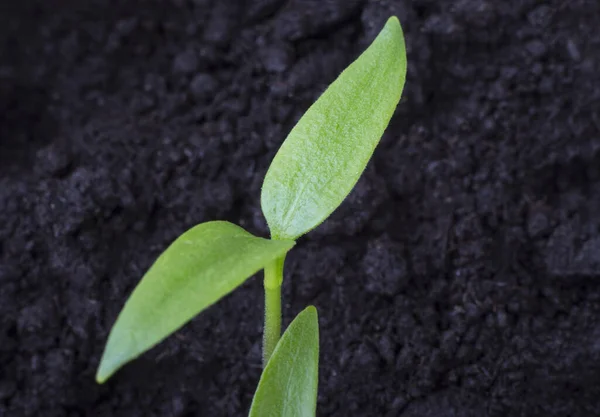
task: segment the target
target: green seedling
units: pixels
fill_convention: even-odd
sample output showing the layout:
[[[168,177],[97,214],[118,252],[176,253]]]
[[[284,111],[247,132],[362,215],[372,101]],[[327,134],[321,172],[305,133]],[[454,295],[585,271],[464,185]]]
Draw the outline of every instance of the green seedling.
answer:
[[[263,372],[251,406],[250,417],[306,417],[315,415],[317,394],[319,337],[317,311],[312,305],[300,313],[281,337],[281,292],[285,257],[297,239],[323,222],[343,201],[355,185],[371,157],[399,102],[405,81],[407,62],[402,30],[397,17],[391,17],[372,44],[339,76],[310,108],[292,130],[277,153],[265,177],[261,193],[261,206],[271,233],[271,239],[256,237],[236,225],[222,221],[207,222],[194,227],[177,238],[157,259],[131,294],[111,331],[96,376],[98,382],[103,383],[120,368],[172,334],[194,317],[232,291],[260,270],[264,268],[265,320],[263,343]]]

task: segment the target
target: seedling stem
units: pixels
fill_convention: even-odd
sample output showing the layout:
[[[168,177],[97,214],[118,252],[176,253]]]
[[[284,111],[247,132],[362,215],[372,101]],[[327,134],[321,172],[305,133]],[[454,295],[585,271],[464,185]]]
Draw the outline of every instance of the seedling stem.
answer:
[[[263,343],[263,367],[265,367],[279,340],[281,335],[281,287],[283,279],[283,271],[285,255],[276,259],[265,267],[264,283],[265,293],[265,319]]]

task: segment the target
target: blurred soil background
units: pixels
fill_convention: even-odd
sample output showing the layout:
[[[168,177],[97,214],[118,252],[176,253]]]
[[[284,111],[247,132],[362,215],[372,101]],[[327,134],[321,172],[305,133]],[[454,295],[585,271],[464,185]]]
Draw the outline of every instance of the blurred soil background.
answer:
[[[600,408],[600,12],[597,0],[397,0],[298,0],[196,1],[22,0],[0,4],[0,416],[93,417],[246,416],[260,373],[263,294],[258,276],[100,387],[93,378],[107,335],[126,298],[154,259],[176,236],[197,223],[220,219],[232,221],[259,235],[268,236],[260,211],[259,192],[264,173],[288,131],[320,93],[372,41],[390,14],[399,16],[406,34],[409,70],[403,99],[368,168],[353,193],[330,220],[300,241],[287,260],[284,296],[285,323],[311,302],[320,313],[321,355],[318,416],[436,417],[461,416],[599,416]]]

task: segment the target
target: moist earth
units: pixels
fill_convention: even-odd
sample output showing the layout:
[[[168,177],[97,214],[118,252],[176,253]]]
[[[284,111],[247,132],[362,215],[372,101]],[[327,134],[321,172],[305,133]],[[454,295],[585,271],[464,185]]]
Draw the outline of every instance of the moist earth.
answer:
[[[399,16],[405,31],[409,64],[405,93],[391,123],[357,187],[331,219],[299,241],[286,262],[284,320],[286,324],[309,303],[319,308],[321,339],[318,416],[446,417],[451,416],[599,416],[600,412],[600,103],[600,1],[388,0],[125,1],[26,0],[0,5],[0,416],[93,417],[246,416],[261,370],[262,284],[257,276],[99,387],[93,379],[109,330],[129,293],[160,252],[181,233],[197,223],[220,219],[234,222],[263,237],[269,234],[258,203],[263,175],[288,131],[323,90],[372,41],[390,14]]]

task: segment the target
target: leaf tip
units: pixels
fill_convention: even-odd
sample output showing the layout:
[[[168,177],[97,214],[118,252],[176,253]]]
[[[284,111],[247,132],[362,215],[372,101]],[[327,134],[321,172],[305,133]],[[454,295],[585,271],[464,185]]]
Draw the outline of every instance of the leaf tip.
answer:
[[[311,305],[307,307],[304,310],[311,313],[312,314],[317,314],[317,308],[315,306]]]
[[[106,365],[106,361],[103,359],[100,364],[95,377],[95,380],[97,384],[102,384],[107,381],[108,378],[112,375],[113,371],[110,370]]]
[[[127,359],[124,359],[123,352],[122,350],[120,354],[115,354],[115,347],[111,340],[113,335],[111,334],[108,342],[99,364],[96,374],[95,379],[98,384],[102,384],[108,380],[115,372],[123,366]]]
[[[404,37],[403,30],[401,24],[399,20],[396,16],[392,16],[388,18],[388,19],[381,33],[387,32],[389,35],[398,39],[404,44]]]
[[[318,313],[316,307],[312,305],[311,305],[307,307],[306,307],[304,311],[308,314],[316,316],[318,316]]]
[[[400,27],[400,23],[398,18],[394,15],[390,16],[392,17],[389,17],[386,23],[386,26],[391,25]]]

